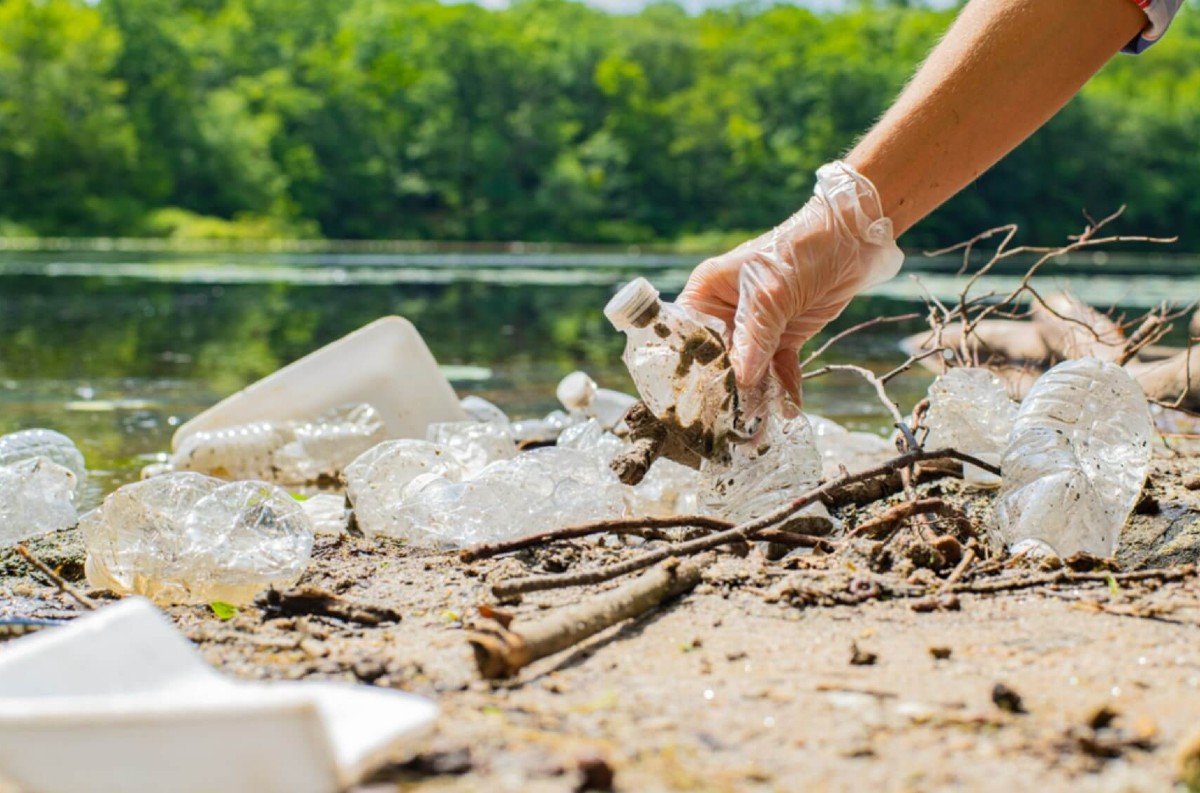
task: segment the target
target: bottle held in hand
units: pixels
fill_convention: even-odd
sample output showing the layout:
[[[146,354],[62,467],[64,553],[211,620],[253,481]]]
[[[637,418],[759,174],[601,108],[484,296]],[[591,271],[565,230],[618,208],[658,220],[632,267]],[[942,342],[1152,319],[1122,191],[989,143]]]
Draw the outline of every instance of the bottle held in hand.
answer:
[[[701,458],[710,458],[725,449],[731,437],[746,435],[739,421],[739,395],[723,337],[724,327],[719,321],[660,299],[659,291],[644,278],[638,278],[621,289],[605,307],[605,314],[615,328],[627,334],[627,341],[623,359],[645,404],[657,419]]]

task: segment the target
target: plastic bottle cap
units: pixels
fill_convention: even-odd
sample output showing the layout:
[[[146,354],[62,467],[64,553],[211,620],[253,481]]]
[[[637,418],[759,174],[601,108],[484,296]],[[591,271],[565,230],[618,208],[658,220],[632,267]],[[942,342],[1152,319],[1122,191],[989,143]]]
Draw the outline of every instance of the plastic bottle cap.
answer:
[[[571,411],[580,411],[589,406],[596,394],[597,385],[584,371],[577,371],[569,374],[561,380],[556,389],[556,396],[565,408]]]
[[[604,310],[605,315],[616,329],[624,331],[636,326],[644,326],[645,321],[638,322],[659,301],[659,292],[651,283],[644,278],[639,277],[621,288],[613,298],[609,301]]]

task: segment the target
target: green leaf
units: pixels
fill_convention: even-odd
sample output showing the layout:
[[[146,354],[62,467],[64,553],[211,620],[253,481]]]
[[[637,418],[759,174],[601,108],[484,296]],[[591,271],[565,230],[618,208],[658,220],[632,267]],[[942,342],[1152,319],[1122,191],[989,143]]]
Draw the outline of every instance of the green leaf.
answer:
[[[229,603],[222,601],[212,601],[209,605],[215,616],[222,620],[228,620],[233,618],[239,611],[237,607]]]
[[[1120,596],[1120,587],[1114,576],[1109,572],[1106,576],[1106,580],[1111,593],[1115,596]]]
[[[293,499],[299,502],[303,502],[309,500],[310,496],[300,493],[294,492],[289,494]]]

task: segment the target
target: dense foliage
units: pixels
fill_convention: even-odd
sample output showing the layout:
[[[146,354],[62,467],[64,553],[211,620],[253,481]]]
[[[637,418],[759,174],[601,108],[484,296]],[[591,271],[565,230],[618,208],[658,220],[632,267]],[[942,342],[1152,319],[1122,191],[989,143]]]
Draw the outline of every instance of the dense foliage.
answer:
[[[300,236],[597,242],[671,240],[766,227],[794,209],[809,192],[813,168],[844,151],[880,112],[947,25],[953,13],[884,3],[821,15],[794,6],[738,7],[691,16],[665,3],[628,16],[612,16],[566,0],[520,0],[507,10],[412,0],[0,0],[0,234],[234,236]],[[1034,239],[1056,239],[1078,226],[1081,207],[1099,214],[1127,202],[1129,228],[1148,233],[1184,233],[1187,248],[1200,249],[1186,234],[1199,218],[1200,17],[1185,10],[1166,40],[1141,58],[1118,58],[1048,127],[913,233],[910,245],[952,241],[999,222],[1018,221]]]

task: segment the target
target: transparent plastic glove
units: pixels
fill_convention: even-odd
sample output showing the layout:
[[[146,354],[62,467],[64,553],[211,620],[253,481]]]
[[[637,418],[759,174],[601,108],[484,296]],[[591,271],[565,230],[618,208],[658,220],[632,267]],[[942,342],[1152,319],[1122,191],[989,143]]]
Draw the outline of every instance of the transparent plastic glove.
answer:
[[[733,366],[742,392],[757,391],[772,370],[787,393],[799,404],[801,381],[797,352],[806,341],[841,312],[856,294],[896,275],[904,259],[894,240],[892,221],[884,216],[879,196],[872,183],[847,164],[839,161],[818,168],[813,197],[793,216],[773,230],[724,254],[701,263],[692,273],[677,303],[720,319],[733,329],[730,342]]]

